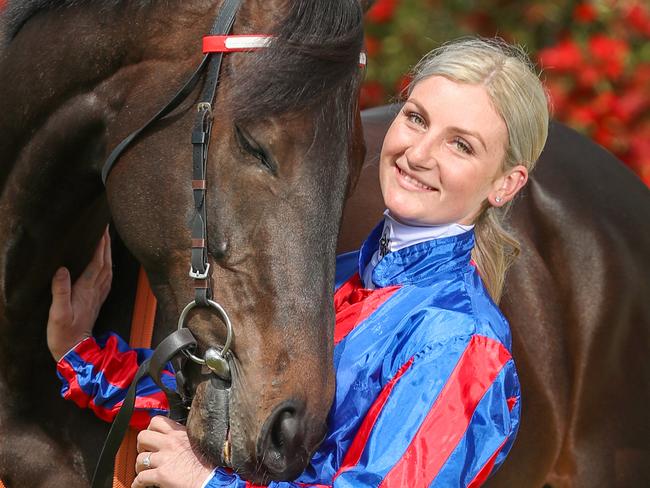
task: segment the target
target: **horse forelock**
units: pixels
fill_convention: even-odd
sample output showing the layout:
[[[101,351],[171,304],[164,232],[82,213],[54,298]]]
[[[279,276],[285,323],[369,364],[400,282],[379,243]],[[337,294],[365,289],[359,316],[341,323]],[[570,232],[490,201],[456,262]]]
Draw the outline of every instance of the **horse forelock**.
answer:
[[[344,0],[333,2],[325,2],[321,0],[296,0],[291,2],[280,2],[287,13],[277,17],[277,25],[259,26],[252,17],[256,15],[254,9],[244,9],[240,21],[249,27],[268,30],[255,33],[272,34],[276,37],[269,48],[248,55],[250,60],[237,72],[233,73],[233,86],[232,103],[237,119],[243,120],[289,113],[314,113],[317,108],[323,109],[315,116],[330,122],[328,129],[332,135],[351,134],[358,87],[362,77],[362,70],[359,66],[359,57],[363,44],[363,14],[358,0]],[[327,111],[325,118],[322,112]]]

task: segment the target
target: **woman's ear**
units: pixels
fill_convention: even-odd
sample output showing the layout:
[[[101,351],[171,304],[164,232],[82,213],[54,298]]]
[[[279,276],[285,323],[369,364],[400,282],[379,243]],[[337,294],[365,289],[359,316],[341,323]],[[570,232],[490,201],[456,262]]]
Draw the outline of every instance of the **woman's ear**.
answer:
[[[526,167],[522,165],[517,165],[507,171],[496,180],[493,185],[493,189],[488,196],[489,204],[495,207],[500,207],[511,201],[526,183],[528,179],[528,171]]]

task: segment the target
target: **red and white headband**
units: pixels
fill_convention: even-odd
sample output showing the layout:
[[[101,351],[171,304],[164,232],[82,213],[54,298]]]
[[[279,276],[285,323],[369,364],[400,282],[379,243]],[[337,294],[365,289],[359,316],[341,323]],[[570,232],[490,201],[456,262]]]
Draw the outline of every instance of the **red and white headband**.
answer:
[[[252,51],[259,49],[268,47],[272,40],[273,36],[265,35],[209,35],[203,37],[203,54],[222,52],[223,53]],[[359,56],[359,65],[365,67],[367,63],[366,52],[361,52]]]

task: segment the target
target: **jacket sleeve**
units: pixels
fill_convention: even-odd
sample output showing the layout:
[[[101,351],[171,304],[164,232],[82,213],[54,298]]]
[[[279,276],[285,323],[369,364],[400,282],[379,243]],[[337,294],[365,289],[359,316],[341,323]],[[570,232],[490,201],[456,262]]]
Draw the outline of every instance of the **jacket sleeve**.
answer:
[[[446,487],[450,486],[477,487],[502,463],[514,440],[519,425],[520,395],[516,371],[509,351],[498,341],[482,336],[473,336],[466,339],[455,339],[449,344],[432,347],[408,359],[384,385],[383,389],[367,413],[330,484],[274,483],[268,486],[275,488],[315,486],[352,487],[386,487],[391,488],[418,486]],[[227,487],[240,488],[251,486],[232,474],[217,470],[205,488]]]
[[[110,333],[100,338],[91,337],[81,342],[65,355],[57,364],[57,374],[62,382],[61,395],[66,399],[74,401],[79,407],[91,409],[99,419],[111,422],[117,414],[140,364],[153,354],[150,349],[133,349],[116,334]],[[135,410],[129,425],[139,430],[147,428],[151,417],[158,415],[168,415],[168,403],[165,395],[150,377],[146,376],[137,384]],[[163,372],[163,382],[171,388],[175,388],[175,378],[169,364],[168,369]]]

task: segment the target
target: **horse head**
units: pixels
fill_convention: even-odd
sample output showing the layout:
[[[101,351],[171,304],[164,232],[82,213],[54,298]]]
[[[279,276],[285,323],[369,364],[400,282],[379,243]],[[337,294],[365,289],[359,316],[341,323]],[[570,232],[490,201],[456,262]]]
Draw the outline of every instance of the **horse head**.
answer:
[[[260,51],[228,54],[224,57],[221,78],[213,108],[213,127],[210,135],[205,196],[209,274],[214,299],[225,309],[235,329],[230,358],[231,384],[225,386],[201,366],[189,367],[190,389],[195,393],[187,424],[191,441],[211,462],[232,467],[249,480],[292,479],[303,470],[326,431],[326,419],[334,389],[332,358],[334,316],[332,298],[336,244],[344,199],[350,182],[354,180],[363,160],[362,136],[356,99],[362,74],[358,59],[362,44],[362,8],[356,1],[328,2],[300,0],[295,2],[255,1],[243,3],[234,24],[233,34],[272,34],[270,46]],[[191,224],[196,218],[192,187],[192,129],[197,95],[192,95],[177,114],[150,130],[119,159],[106,183],[109,206],[119,234],[147,271],[167,332],[174,328],[183,307],[194,300],[190,269]],[[180,65],[159,69],[161,59],[177,58],[197,60],[195,53],[217,12],[215,2],[185,2],[171,18],[149,17],[149,34],[139,48],[146,54],[133,71],[116,77],[109,92],[119,95],[111,102],[117,106],[106,145],[110,146],[136,127],[145,112],[169,97],[177,70],[187,73]],[[221,349],[227,337],[223,319],[208,308],[193,308],[186,324],[197,339],[199,357],[209,348]]]

